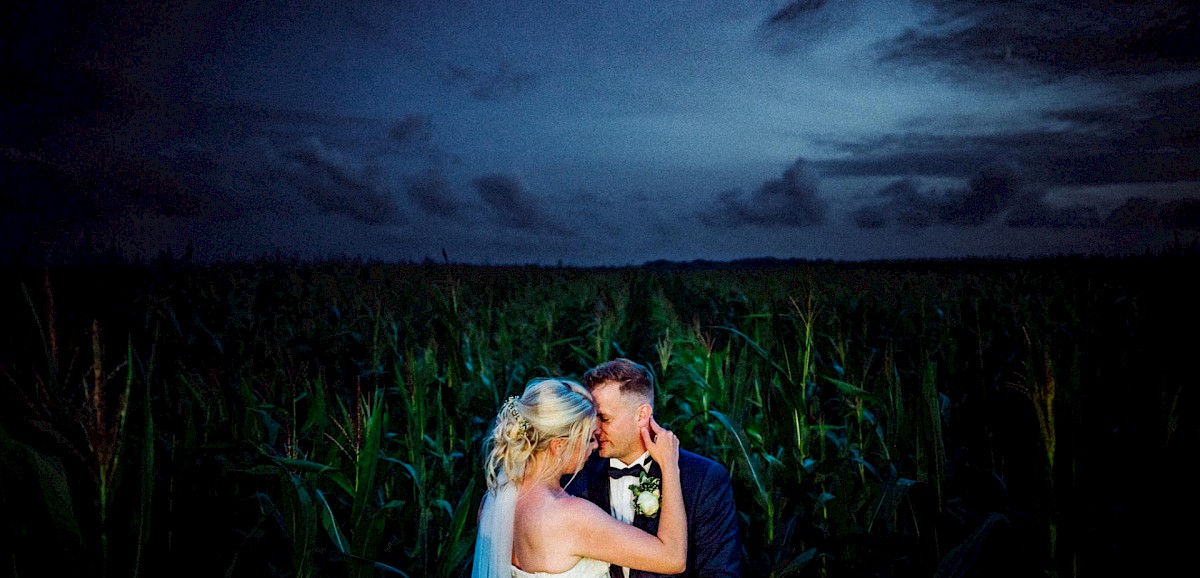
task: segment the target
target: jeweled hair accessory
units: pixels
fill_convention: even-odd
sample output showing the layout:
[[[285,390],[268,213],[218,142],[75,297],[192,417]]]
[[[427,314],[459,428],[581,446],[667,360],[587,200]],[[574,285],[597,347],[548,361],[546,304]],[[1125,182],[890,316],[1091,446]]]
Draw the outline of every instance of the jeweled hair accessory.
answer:
[[[526,434],[530,425],[527,419],[522,416],[516,407],[519,400],[517,396],[508,397],[502,408],[502,412],[507,411],[512,418],[517,422],[521,430],[522,435]]]

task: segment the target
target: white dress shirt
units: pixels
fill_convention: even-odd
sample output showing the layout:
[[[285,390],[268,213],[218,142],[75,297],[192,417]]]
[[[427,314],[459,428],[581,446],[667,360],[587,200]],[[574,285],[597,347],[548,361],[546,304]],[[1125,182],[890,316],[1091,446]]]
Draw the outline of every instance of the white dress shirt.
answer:
[[[634,516],[632,500],[633,494],[630,487],[638,482],[639,478],[635,476],[627,476],[620,478],[610,478],[610,506],[611,514],[617,519],[628,524],[632,523]],[[616,458],[610,458],[610,467],[626,468],[636,464],[645,469],[649,454],[648,450],[640,456],[631,464],[626,464]],[[621,568],[625,577],[629,577],[629,568]]]

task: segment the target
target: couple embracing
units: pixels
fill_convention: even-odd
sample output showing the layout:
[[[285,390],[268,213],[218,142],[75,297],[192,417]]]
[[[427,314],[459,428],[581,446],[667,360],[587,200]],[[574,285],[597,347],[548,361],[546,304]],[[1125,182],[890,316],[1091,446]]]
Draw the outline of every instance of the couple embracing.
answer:
[[[531,381],[521,396],[510,398],[503,406],[485,443],[487,491],[481,504],[472,578],[638,578],[665,575],[704,577],[740,577],[742,550],[729,470],[717,462],[680,448],[678,437],[658,424],[653,415],[654,383],[648,368],[621,357],[587,370],[580,383],[566,379],[544,378]]]

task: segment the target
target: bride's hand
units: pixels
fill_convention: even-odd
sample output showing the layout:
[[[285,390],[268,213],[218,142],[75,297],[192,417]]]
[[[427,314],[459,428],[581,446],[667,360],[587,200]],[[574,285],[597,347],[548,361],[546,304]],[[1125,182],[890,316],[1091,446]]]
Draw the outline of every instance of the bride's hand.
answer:
[[[647,426],[640,429],[643,441],[650,454],[651,458],[662,466],[672,465],[677,467],[679,452],[679,440],[674,433],[659,426],[652,415]]]

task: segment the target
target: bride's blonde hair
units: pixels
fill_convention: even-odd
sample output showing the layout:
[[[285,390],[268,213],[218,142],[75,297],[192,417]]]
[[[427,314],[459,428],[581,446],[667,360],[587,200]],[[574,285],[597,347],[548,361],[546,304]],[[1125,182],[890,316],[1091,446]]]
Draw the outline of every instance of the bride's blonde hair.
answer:
[[[559,475],[567,460],[579,455],[580,463],[587,458],[586,452],[577,451],[589,444],[595,428],[596,410],[593,395],[584,387],[575,381],[540,377],[529,382],[521,396],[509,398],[502,406],[496,418],[491,434],[484,442],[485,468],[487,487],[494,490],[505,480],[520,484],[527,475],[530,462],[544,453],[552,439],[567,438],[567,446],[556,462],[538,469],[538,476],[547,478]]]

